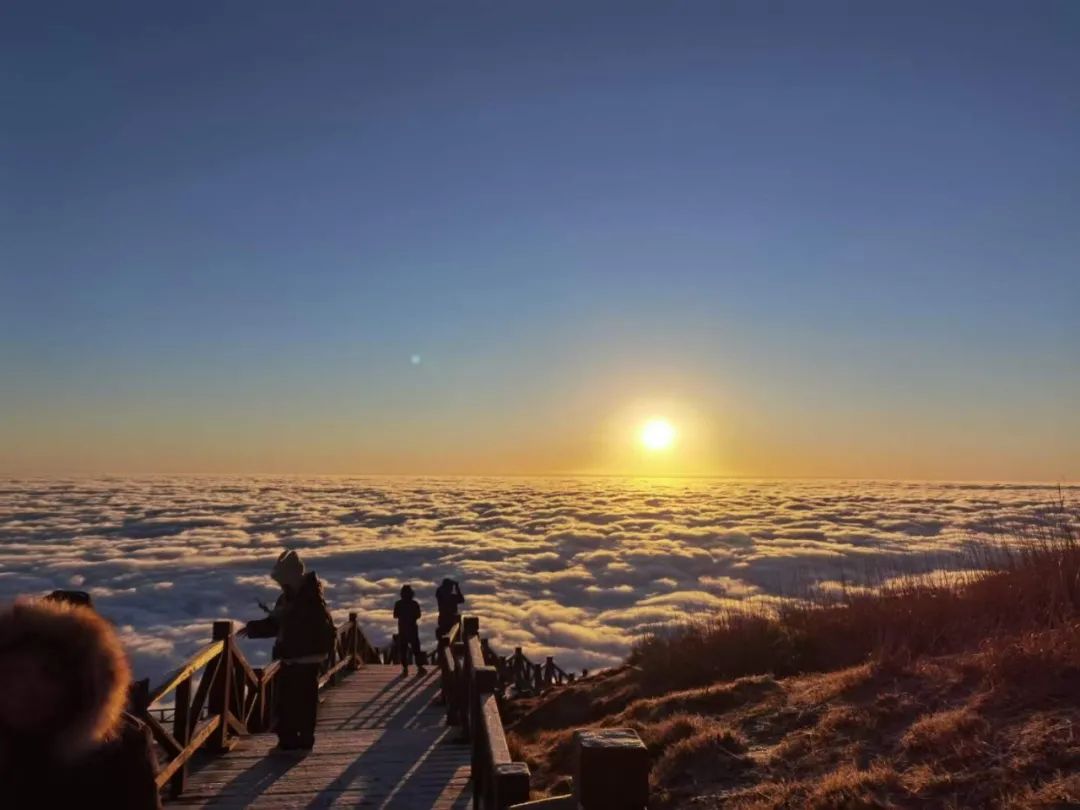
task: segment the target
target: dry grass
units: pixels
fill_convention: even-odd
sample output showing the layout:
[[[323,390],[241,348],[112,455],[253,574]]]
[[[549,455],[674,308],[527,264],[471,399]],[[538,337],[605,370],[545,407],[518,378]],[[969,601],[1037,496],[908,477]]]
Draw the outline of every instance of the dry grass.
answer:
[[[1049,810],[1080,806],[1080,774],[1059,774],[1036,789],[1026,789],[1019,793],[1006,799],[1002,805],[1005,810],[1035,810],[1036,808]]]
[[[976,569],[964,575],[932,578],[913,576],[891,577],[879,590],[843,589],[838,593],[820,594],[816,600],[792,600],[777,608],[751,607],[744,611],[727,611],[709,619],[671,627],[642,638],[633,649],[629,662],[641,669],[643,687],[648,690],[679,688],[750,675],[768,674],[778,677],[846,668],[872,659],[900,664],[925,656],[965,650],[978,640],[1055,627],[1080,619],[1080,544],[1077,514],[1059,503],[1047,513],[1040,528],[1005,545],[972,549],[971,565]]]
[[[1012,638],[986,644],[977,651],[920,659],[899,670],[861,666],[844,671],[777,680],[758,678],[634,700],[623,711],[600,719],[598,725],[628,725],[638,730],[653,757],[652,782],[656,808],[686,806],[737,808],[846,807],[1050,807],[1077,787],[1070,775],[1080,772],[1080,701],[1047,686],[1069,682],[1072,658],[1065,654],[1016,667],[1014,656],[1080,645],[1080,629],[1070,625],[1051,631],[1034,646]],[[542,787],[567,789],[557,781],[571,770],[570,728],[512,735]],[[1020,685],[1001,676],[1002,661],[1009,661],[1008,672],[1027,673],[1029,665],[1047,668],[1022,701],[1017,694]]]
[[[836,769],[815,782],[808,792],[806,806],[820,810],[844,810],[855,807],[868,808],[895,806],[889,795],[902,789],[900,778],[892,767],[883,763],[875,763],[865,770],[849,765]]]
[[[721,773],[731,776],[751,766],[753,761],[743,755],[747,749],[747,742],[738,731],[723,727],[705,718],[699,718],[694,722],[678,726],[678,739],[670,739],[663,745],[651,744],[646,738],[646,744],[656,748],[657,755],[652,774],[654,782],[661,785],[672,782],[683,784],[709,784]],[[647,732],[647,738],[655,737],[652,733]],[[676,731],[669,726],[669,732]]]
[[[567,790],[573,728],[587,725],[637,728],[652,756],[655,807],[752,808],[1066,807],[1080,804],[1080,628],[1080,549],[1073,516],[1051,522],[1045,534],[985,557],[981,573],[941,582],[901,581],[878,593],[860,591],[830,605],[797,604],[769,616],[724,615],[711,623],[688,626],[644,640],[634,652],[633,666],[529,704],[510,735],[516,750],[531,765],[538,788]]]
[[[935,753],[939,755],[946,753],[960,753],[966,744],[985,735],[989,727],[987,721],[967,706],[921,716],[909,727],[900,740],[901,746],[908,751]]]

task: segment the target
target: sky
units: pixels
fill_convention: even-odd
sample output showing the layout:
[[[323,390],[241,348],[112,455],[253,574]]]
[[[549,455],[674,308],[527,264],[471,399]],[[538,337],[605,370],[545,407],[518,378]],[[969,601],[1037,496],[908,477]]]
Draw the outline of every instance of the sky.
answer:
[[[573,473],[1071,481],[1080,476],[1080,7],[1071,2],[711,3],[14,2],[0,15],[0,475],[207,473],[513,474]],[[674,447],[647,453],[636,438],[643,422],[663,416],[677,431]]]

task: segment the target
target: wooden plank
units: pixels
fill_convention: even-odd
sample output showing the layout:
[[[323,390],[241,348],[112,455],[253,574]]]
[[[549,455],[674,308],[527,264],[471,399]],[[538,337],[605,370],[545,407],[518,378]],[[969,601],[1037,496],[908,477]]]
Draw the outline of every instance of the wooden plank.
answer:
[[[321,693],[315,748],[309,755],[267,754],[277,741],[273,734],[243,736],[231,752],[215,758],[199,757],[193,765],[182,798],[168,804],[189,807],[308,807],[465,808],[471,803],[469,749],[454,742],[456,731],[446,728],[443,707],[432,702],[441,689],[437,670],[424,677],[403,678],[395,666],[367,665]]]
[[[190,719],[192,723],[197,722],[202,713],[204,707],[208,696],[210,687],[212,686],[217,672],[217,668],[221,663],[220,654],[213,663],[213,669],[208,662],[191,703],[190,713]]]
[[[261,678],[261,683],[265,685],[277,675],[281,667],[281,661],[274,661],[268,666],[264,668]]]
[[[230,711],[227,709],[225,714],[228,728],[234,733],[239,736],[247,735],[247,729],[245,724]]]
[[[176,687],[175,696],[175,705],[173,723],[173,736],[182,750],[189,743],[192,726],[191,704],[192,684],[191,678],[187,678]],[[183,761],[175,771],[169,785],[170,796],[181,796],[186,781],[187,765]]]
[[[241,669],[243,673],[245,681],[255,687],[259,685],[259,679],[256,675],[253,669],[240,650],[238,646],[233,646],[233,660]]]
[[[157,719],[149,715],[144,715],[142,719],[150,729],[155,740],[165,749],[167,754],[171,757],[174,757],[184,750],[184,745],[177,740],[174,736],[165,729]]]
[[[346,668],[350,662],[348,658],[342,658],[325,672],[319,679],[319,687],[320,689],[326,686],[336,674]]]
[[[485,729],[485,737],[488,741],[490,759],[491,765],[507,764],[512,762],[495,695],[490,694],[481,697],[480,716]]]
[[[182,752],[159,771],[156,781],[159,788],[163,787],[170,780],[173,775],[215,731],[221,723],[221,717],[216,715],[208,719],[194,731],[188,744]]]

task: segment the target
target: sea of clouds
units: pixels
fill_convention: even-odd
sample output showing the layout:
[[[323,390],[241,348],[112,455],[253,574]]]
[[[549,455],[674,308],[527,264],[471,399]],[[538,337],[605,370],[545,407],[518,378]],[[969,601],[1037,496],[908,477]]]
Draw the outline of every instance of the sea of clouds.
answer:
[[[434,588],[445,575],[458,579],[494,648],[505,653],[520,645],[535,659],[552,654],[565,668],[600,667],[620,662],[636,637],[654,627],[754,600],[760,602],[844,583],[868,583],[904,571],[950,570],[969,564],[969,543],[994,541],[1038,524],[1059,497],[1058,487],[1018,484],[895,483],[858,481],[638,480],[626,479],[149,477],[84,480],[0,480],[0,601],[63,587],[90,590],[100,611],[119,626],[138,675],[158,679],[209,638],[212,620],[257,618],[257,600],[272,601],[277,590],[267,573],[282,547],[294,548],[325,582],[327,597],[338,619],[355,609],[373,643],[384,644],[395,626],[390,612],[402,583],[413,583],[431,627],[422,631],[425,645],[433,641]],[[246,642],[246,650],[256,662],[266,661],[267,642]],[[1063,491],[1073,504],[1080,486]]]

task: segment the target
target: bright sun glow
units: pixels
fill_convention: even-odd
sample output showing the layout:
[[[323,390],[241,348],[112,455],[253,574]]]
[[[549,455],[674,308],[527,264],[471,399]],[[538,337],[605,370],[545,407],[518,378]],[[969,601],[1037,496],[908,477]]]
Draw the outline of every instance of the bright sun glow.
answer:
[[[669,449],[674,444],[676,433],[674,426],[664,418],[655,418],[648,421],[643,427],[640,433],[640,439],[644,447],[651,451],[657,451]]]

